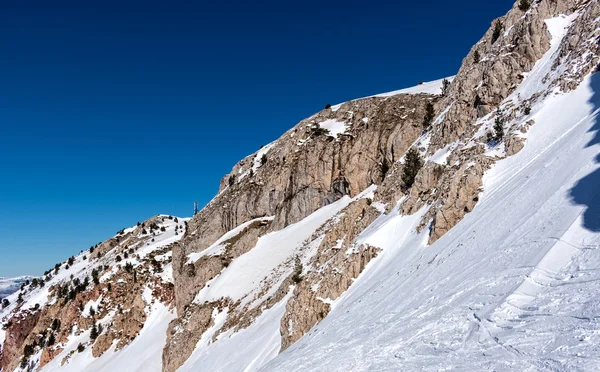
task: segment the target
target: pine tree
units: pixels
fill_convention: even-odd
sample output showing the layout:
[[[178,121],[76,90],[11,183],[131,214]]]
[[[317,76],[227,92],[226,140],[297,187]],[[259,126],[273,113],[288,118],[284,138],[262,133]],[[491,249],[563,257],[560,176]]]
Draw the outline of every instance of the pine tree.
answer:
[[[51,328],[54,331],[56,331],[60,329],[60,327],[61,323],[59,319],[54,319],[52,323]]]
[[[50,346],[54,345],[55,341],[55,338],[54,333],[50,333],[50,335],[47,341],[47,345]]]
[[[423,164],[423,162],[417,150],[413,148],[411,148],[406,155],[403,173],[402,176],[402,180],[406,188],[410,188],[413,184],[416,177]]]
[[[302,281],[302,279],[301,275],[303,270],[303,266],[298,256],[296,256],[295,259],[295,268],[294,273],[292,276],[292,280],[294,283],[298,283]]]
[[[497,114],[494,125],[495,137],[496,142],[500,142],[503,140],[504,134],[504,118],[500,109],[498,109]]]
[[[446,96],[448,93],[450,85],[451,84],[449,80],[445,79],[443,79],[442,84],[442,96]]]
[[[480,54],[478,50],[475,50],[473,54],[473,60],[475,64],[479,63],[480,59]]]
[[[430,126],[434,118],[434,108],[433,104],[429,102],[426,106],[426,110],[425,116],[423,120],[423,127],[426,129]]]
[[[90,335],[90,337],[93,341],[94,340],[98,337],[98,331],[95,323],[94,323],[91,330]]]
[[[531,6],[531,2],[528,0],[520,0],[519,5],[519,9],[523,11],[527,11],[530,7]]]
[[[499,20],[497,21],[496,21],[494,29],[492,36],[492,41],[491,39],[492,44],[495,43],[500,36],[503,30],[503,23]]]
[[[493,141],[497,143],[501,142],[503,140],[504,134],[504,119],[503,114],[500,108],[498,108],[493,129],[494,129],[494,133],[488,133],[488,142],[492,142]]]

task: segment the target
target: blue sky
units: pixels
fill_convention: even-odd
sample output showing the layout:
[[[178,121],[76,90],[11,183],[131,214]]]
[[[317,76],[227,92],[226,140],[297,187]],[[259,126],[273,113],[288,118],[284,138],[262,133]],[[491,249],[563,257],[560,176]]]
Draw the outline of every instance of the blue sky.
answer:
[[[73,254],[113,235],[117,231],[158,213],[190,216],[194,199],[204,206],[217,191],[220,178],[240,159],[273,140],[303,118],[331,104],[453,75],[471,46],[482,36],[494,18],[506,13],[513,1],[417,1],[413,2],[317,1],[290,2],[88,1],[55,1],[4,2],[0,14],[0,172],[0,276],[38,274]]]

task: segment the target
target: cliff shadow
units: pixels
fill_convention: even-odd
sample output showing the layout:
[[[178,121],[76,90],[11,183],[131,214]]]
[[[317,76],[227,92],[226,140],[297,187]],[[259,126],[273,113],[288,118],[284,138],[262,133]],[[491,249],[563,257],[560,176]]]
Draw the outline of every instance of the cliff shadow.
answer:
[[[585,205],[586,209],[583,214],[583,224],[586,229],[596,232],[600,232],[600,167],[594,171],[577,182],[577,183],[570,191],[571,198],[576,204]],[[594,136],[590,142],[586,144],[586,148],[596,145],[600,143],[600,122],[599,118],[600,112],[600,72],[596,72],[591,77],[591,81],[590,85],[593,91],[593,94],[589,101],[592,105],[593,125],[588,132],[595,132]],[[595,158],[596,163],[600,163],[600,153]]]

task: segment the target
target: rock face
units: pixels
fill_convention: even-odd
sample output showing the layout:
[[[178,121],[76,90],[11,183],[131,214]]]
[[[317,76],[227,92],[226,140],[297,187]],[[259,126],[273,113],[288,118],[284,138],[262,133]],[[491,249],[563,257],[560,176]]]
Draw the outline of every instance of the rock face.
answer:
[[[293,295],[287,303],[285,313],[281,321],[281,333],[282,337],[281,352],[287,348],[305,334],[329,313],[330,309],[329,303],[335,300],[351,286],[353,280],[359,276],[371,259],[376,257],[378,249],[367,245],[357,245],[353,243],[357,236],[372,222],[379,216],[380,212],[370,205],[370,199],[360,199],[343,210],[341,218],[333,224],[324,226],[325,233],[317,251],[308,264],[311,268],[296,286]]]
[[[554,86],[572,90],[597,63],[597,43],[593,44],[598,9],[597,2],[568,0],[562,1],[543,0],[534,2],[528,10],[522,11],[517,4],[504,16],[494,21],[488,31],[465,58],[459,72],[443,95],[406,94],[360,99],[329,108],[302,121],[279,139],[239,162],[222,180],[218,195],[190,222],[190,228],[174,252],[175,295],[178,311],[194,307],[193,301],[198,292],[227,268],[223,263],[240,256],[211,255],[190,263],[189,255],[209,249],[222,235],[244,223],[262,217],[272,218],[266,228],[246,239],[243,232],[239,238],[251,241],[243,251],[250,250],[259,237],[298,222],[323,206],[331,204],[347,195],[354,198],[371,185],[378,185],[372,197],[378,208],[366,205],[367,199],[355,199],[335,218],[322,225],[308,243],[318,247],[306,255],[306,243],[295,251],[302,260],[301,270],[295,269],[291,257],[288,266],[291,275],[279,288],[281,294],[285,285],[295,284],[280,325],[282,351],[307,332],[329,312],[330,302],[339,297],[377,254],[378,248],[354,244],[356,237],[385,210],[388,214],[401,199],[400,213],[412,214],[424,207],[429,208],[422,218],[421,227],[430,229],[430,242],[439,239],[476,206],[481,191],[483,174],[499,159],[516,154],[526,145],[525,133],[534,123],[527,110]],[[579,10],[580,18],[560,46],[561,58],[572,60],[571,64],[585,64],[574,77],[564,70],[546,78],[549,85],[526,96],[509,99],[524,78],[551,48],[551,36],[545,20]],[[427,161],[419,172],[411,188],[405,188],[402,179],[404,154],[413,145]],[[495,120],[502,121],[504,138],[498,143],[490,142],[486,133],[492,133]],[[426,131],[423,126],[426,105],[434,104],[436,118]],[[229,305],[234,308],[232,319],[248,319],[244,306]],[[201,338],[200,329],[196,335],[186,334],[188,342],[193,343]],[[181,343],[168,342],[169,353]],[[167,371],[173,371],[179,363],[174,363]],[[595,52],[585,54],[586,47]]]
[[[327,109],[301,122],[278,140],[236,164],[231,173],[223,178],[219,194],[189,223],[189,231],[173,254],[177,309],[182,309],[190,302],[206,280],[204,276],[191,278],[186,275],[187,256],[194,252],[200,252],[208,247],[222,235],[245,222],[259,217],[275,216],[269,230],[274,231],[301,220],[321,207],[338,199],[345,194],[354,196],[372,184],[378,183],[383,179],[389,165],[398,160],[422,131],[422,124],[426,102],[435,102],[438,97],[427,95],[402,95],[386,98],[371,98],[344,103],[338,110]],[[335,120],[348,126],[346,132],[335,137],[314,129],[318,124],[329,120]],[[261,166],[263,152],[266,160]],[[205,266],[199,262],[195,266]]]
[[[2,347],[2,354],[0,360],[0,370],[14,370],[19,363],[26,341],[35,327],[35,326],[40,316],[40,311],[32,312],[27,311],[20,315],[12,318],[6,328],[6,339]]]

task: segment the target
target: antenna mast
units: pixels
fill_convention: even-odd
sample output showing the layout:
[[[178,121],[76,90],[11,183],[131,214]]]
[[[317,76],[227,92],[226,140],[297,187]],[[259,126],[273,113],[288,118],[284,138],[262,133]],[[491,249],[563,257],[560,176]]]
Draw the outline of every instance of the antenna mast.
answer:
[[[193,215],[195,216],[198,212],[198,206],[197,201],[194,201],[194,208]]]

